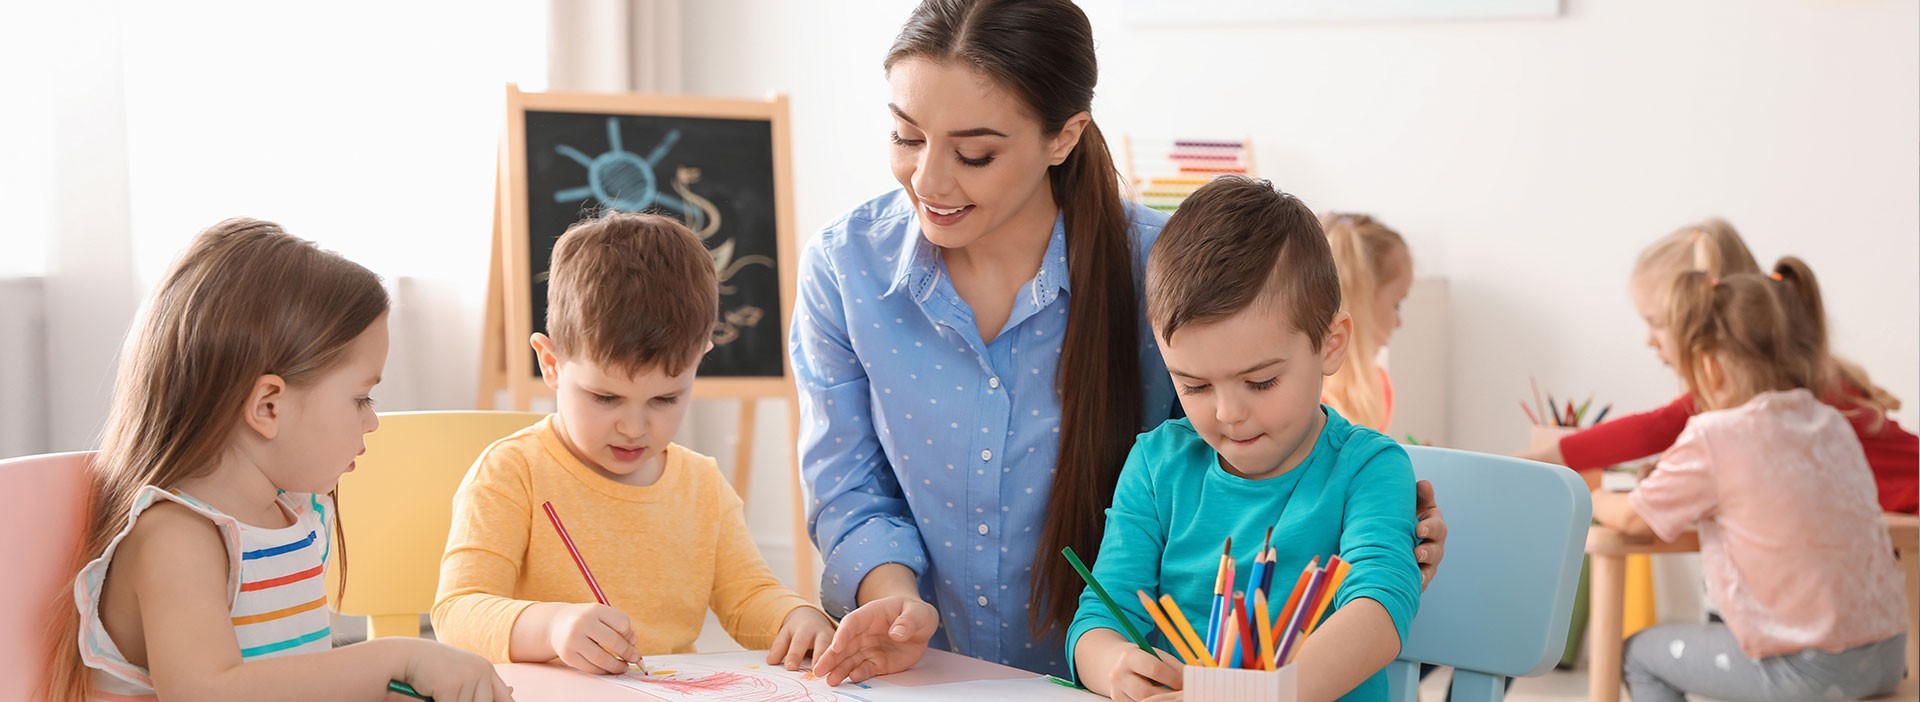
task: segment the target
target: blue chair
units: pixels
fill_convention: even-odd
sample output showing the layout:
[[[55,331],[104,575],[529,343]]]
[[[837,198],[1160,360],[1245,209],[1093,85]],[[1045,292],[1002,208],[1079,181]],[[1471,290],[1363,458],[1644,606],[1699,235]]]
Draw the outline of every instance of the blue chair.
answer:
[[[1565,645],[1591,514],[1591,494],[1582,479],[1569,469],[1519,459],[1432,447],[1408,446],[1416,478],[1431,481],[1449,528],[1444,560],[1421,600],[1420,609],[1399,659],[1388,666],[1391,699],[1412,702],[1416,697],[1421,662],[1456,667],[1450,692],[1453,702],[1489,702],[1503,699],[1506,678],[1537,675],[1555,667]]]

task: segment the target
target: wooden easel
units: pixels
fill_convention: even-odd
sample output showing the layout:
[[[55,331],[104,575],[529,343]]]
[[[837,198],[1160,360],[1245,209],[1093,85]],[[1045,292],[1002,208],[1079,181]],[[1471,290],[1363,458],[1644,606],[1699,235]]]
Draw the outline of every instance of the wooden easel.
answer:
[[[660,115],[730,119],[764,119],[770,122],[773,149],[775,218],[778,235],[780,339],[790,331],[798,256],[793,229],[788,99],[777,94],[765,102],[651,95],[609,95],[574,93],[523,93],[509,84],[506,137],[502,140],[496,175],[496,202],[485,307],[477,407],[498,410],[500,394],[506,393],[508,409],[528,410],[534,397],[552,397],[548,388],[539,379],[526,343],[530,335],[529,231],[525,113],[530,110],[620,115]],[[728,399],[740,402],[730,483],[743,501],[749,496],[758,400],[779,397],[790,406],[788,430],[796,443],[799,435],[799,406],[790,362],[782,352],[781,377],[698,377],[692,394],[695,400]],[[814,549],[806,530],[805,492],[797,465],[789,472],[794,540],[795,575],[800,595],[818,601],[818,585],[813,566]]]

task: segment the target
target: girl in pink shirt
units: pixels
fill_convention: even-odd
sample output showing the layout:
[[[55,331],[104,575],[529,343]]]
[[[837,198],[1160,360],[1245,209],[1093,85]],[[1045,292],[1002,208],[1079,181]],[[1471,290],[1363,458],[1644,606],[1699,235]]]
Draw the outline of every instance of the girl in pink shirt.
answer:
[[[1675,368],[1702,406],[1654,470],[1632,493],[1595,493],[1594,516],[1606,526],[1673,539],[1690,529],[1698,529],[1709,592],[1724,622],[1650,627],[1626,643],[1625,678],[1635,702],[1681,701],[1688,692],[1723,700],[1856,699],[1890,692],[1902,677],[1906,628],[1903,580],[1880,514],[1873,477],[1847,419],[1808,390],[1826,386],[1824,315],[1817,284],[1803,261],[1783,258],[1770,275],[1685,273],[1673,284],[1667,333]]]

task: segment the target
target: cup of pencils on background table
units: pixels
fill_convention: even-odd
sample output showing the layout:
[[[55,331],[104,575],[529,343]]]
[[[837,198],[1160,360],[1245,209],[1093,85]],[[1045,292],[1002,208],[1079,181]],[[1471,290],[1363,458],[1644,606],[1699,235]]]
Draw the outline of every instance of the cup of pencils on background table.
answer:
[[[1521,400],[1519,404],[1529,421],[1528,450],[1537,450],[1554,446],[1564,437],[1584,430],[1600,423],[1611,409],[1611,403],[1595,409],[1592,394],[1578,404],[1569,400],[1563,404],[1556,400],[1552,393],[1541,394],[1537,383],[1530,378],[1533,394],[1533,398]],[[1597,471],[1582,472],[1591,489],[1599,487],[1599,475]]]

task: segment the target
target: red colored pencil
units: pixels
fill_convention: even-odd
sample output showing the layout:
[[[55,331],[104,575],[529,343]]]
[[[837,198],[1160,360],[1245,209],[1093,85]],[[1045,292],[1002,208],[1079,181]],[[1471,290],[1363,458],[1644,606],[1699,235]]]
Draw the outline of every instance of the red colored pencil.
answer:
[[[554,527],[583,576],[599,604],[609,606],[609,602],[598,584],[550,502],[543,501],[542,507],[551,521]]]

